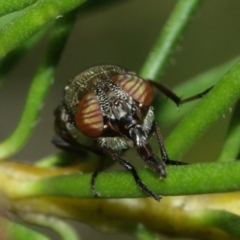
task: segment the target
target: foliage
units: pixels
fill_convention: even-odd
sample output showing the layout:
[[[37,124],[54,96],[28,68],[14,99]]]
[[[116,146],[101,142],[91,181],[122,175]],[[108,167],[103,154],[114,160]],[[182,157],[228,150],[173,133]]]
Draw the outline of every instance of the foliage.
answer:
[[[67,218],[86,223],[101,230],[111,232],[122,231],[134,234],[140,239],[156,239],[155,233],[167,234],[180,237],[195,237],[203,239],[240,239],[239,221],[240,223],[239,200],[240,178],[239,174],[240,166],[238,160],[240,140],[239,101],[235,106],[227,137],[219,158],[211,163],[203,163],[181,166],[171,166],[167,167],[168,177],[165,181],[159,181],[158,176],[147,169],[138,170],[141,179],[158,194],[166,196],[160,203],[148,198],[141,192],[128,172],[124,171],[105,172],[99,176],[96,187],[101,194],[100,199],[94,199],[90,187],[90,177],[98,162],[98,157],[89,154],[86,159],[65,167],[56,167],[60,162],[69,160],[70,156],[63,154],[54,155],[40,160],[34,165],[10,161],[11,156],[22,148],[34,129],[47,93],[49,89],[61,55],[74,23],[78,14],[103,5],[107,5],[115,1],[67,0],[63,1],[31,0],[19,1],[0,1],[0,15],[5,22],[0,30],[0,82],[6,74],[42,36],[48,29],[49,33],[48,44],[43,58],[32,81],[23,112],[16,128],[12,134],[0,144],[0,185],[3,207],[21,217],[25,222],[50,228],[56,232],[64,239],[78,239],[76,232],[61,219]],[[237,58],[229,62],[185,82],[179,89],[181,93],[190,94],[193,89],[215,85],[213,89],[199,102],[186,108],[181,112],[186,116],[172,132],[166,140],[166,145],[171,159],[179,159],[209,128],[226,110],[230,108],[238,101],[240,94],[240,63]],[[202,1],[198,0],[179,0],[160,34],[140,72],[142,77],[160,80],[173,51]],[[48,239],[47,237],[30,228],[1,217],[1,226],[5,231],[7,239],[25,239],[27,233],[33,239]],[[176,120],[167,105],[159,110],[159,103],[156,107],[156,119],[161,121],[161,115],[165,116],[166,126]],[[5,15],[10,13],[14,14],[9,17]]]

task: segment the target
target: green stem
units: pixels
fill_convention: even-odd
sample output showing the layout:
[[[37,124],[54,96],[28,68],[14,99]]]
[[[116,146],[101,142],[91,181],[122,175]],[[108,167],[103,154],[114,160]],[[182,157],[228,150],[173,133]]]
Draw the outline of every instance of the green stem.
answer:
[[[141,224],[137,224],[136,228],[134,232],[134,233],[138,240],[161,240],[161,239],[157,233],[153,232],[145,227],[145,226]]]
[[[67,40],[69,33],[75,20],[75,14],[69,13],[69,15],[63,18],[56,22],[56,25],[51,34],[45,56],[42,62],[39,67],[31,85],[25,106],[20,120],[16,128],[10,137],[0,144],[0,159],[3,159],[17,152],[25,143],[28,139],[32,132],[37,122],[38,116],[42,107],[44,100],[49,88],[52,83],[55,70],[57,64],[60,58],[61,53]]]
[[[25,226],[15,222],[13,222],[7,219],[0,217],[1,229],[1,237],[5,237],[3,239],[13,240],[17,239],[18,240],[24,240],[28,239],[41,240],[49,240],[51,239],[41,233],[38,232]]]
[[[47,28],[44,28],[43,30],[39,32],[35,35],[20,46],[12,51],[4,58],[0,61],[0,85],[2,82],[3,78],[15,65],[28,51],[30,49],[36,44],[43,35],[46,32]]]
[[[76,161],[76,156],[71,155],[67,152],[62,152],[64,151],[60,152],[61,153],[51,155],[39,160],[33,164],[38,167],[46,167],[44,168],[55,166],[62,166],[67,165],[66,163],[72,162]]]
[[[240,62],[238,62],[221,80],[196,106],[191,112],[176,128],[170,135],[165,142],[171,159],[180,159],[182,156],[196,140],[198,138],[203,135],[203,134],[211,124],[219,118],[224,112],[229,110],[239,98],[240,94]]]
[[[240,113],[239,115],[240,109],[240,102],[239,100],[235,107],[228,132],[225,142],[220,155],[218,159],[218,161],[231,161],[236,160],[237,157],[240,151]]]
[[[21,10],[29,6],[37,1],[38,0],[21,0],[19,1],[0,1],[0,17],[7,14],[12,12]]]
[[[207,226],[213,226],[218,228],[228,233],[229,233],[229,235],[233,236],[237,239],[240,239],[240,227],[239,229],[240,223],[240,217],[237,215],[230,212],[219,210],[207,210],[202,213],[200,213],[200,222],[202,222],[202,224],[200,225]]]
[[[5,56],[8,52],[17,47],[23,42],[35,34],[41,29],[48,23],[54,20],[59,16],[61,16],[66,13],[77,7],[85,2],[85,0],[60,1],[48,0],[39,0],[33,5],[26,9],[17,17],[0,30],[0,59]]]
[[[195,12],[198,7],[203,1],[201,0],[179,0],[169,18],[162,31],[155,44],[143,66],[142,70],[140,71],[140,75],[145,78],[155,79],[159,79],[159,77],[163,74],[164,70],[170,59],[171,55],[183,34],[183,33],[187,26],[191,21]]]
[[[215,85],[229,70],[232,67],[239,61],[240,57],[238,56],[218,66],[204,72],[184,82],[172,90],[174,93],[183,98],[191,96],[207,89],[210,87]],[[164,126],[168,125],[168,126],[179,121],[182,117],[186,116],[191,109],[197,104],[198,100],[193,102],[182,105],[177,109],[176,105],[170,100],[165,101],[165,98],[159,105],[159,101],[154,105],[155,113],[156,118],[160,125],[160,126]]]
[[[157,174],[148,169],[139,170],[138,173],[143,182],[157,194],[174,196],[179,195],[214,193],[237,191],[240,189],[240,163],[236,162],[222,163],[217,162],[213,163],[186,165],[180,167],[178,166],[167,166],[168,179],[161,180]],[[73,175],[69,175],[46,178],[40,180],[23,182],[14,189],[14,196],[18,198],[25,197],[43,196],[47,195],[52,196],[59,196],[79,198],[93,198],[93,195],[91,191],[91,174],[77,174]],[[139,187],[138,187],[130,173],[126,171],[116,171],[114,172],[104,172],[99,175],[96,182],[96,188],[100,195],[100,198],[135,198],[147,196]]]
[[[63,221],[55,217],[50,216],[42,214],[27,212],[25,212],[21,214],[22,219],[27,222],[35,225],[45,227],[50,229],[54,231],[60,236],[62,240],[80,240],[80,239],[75,231],[70,225]]]

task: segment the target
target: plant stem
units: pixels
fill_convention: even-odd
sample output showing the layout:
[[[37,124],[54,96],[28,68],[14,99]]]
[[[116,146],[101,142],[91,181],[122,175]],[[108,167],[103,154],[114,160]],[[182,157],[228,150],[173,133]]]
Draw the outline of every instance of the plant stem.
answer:
[[[16,1],[0,1],[0,17],[4,15],[8,14],[12,12],[21,10],[29,6],[37,1],[38,0],[20,0]]]
[[[208,226],[213,226],[218,228],[228,233],[229,233],[229,235],[233,236],[237,239],[240,239],[240,227],[239,229],[240,221],[240,217],[237,215],[230,212],[225,211],[221,210],[206,210],[202,212],[204,213],[200,213],[200,224],[205,227]]]
[[[48,228],[54,231],[60,236],[62,240],[80,240],[80,239],[74,229],[68,224],[64,221],[59,219],[59,218],[47,215],[37,213],[27,212],[22,212],[21,217],[23,220],[31,224],[32,224]]]
[[[232,67],[232,68],[214,87],[195,107],[190,113],[175,129],[170,135],[165,142],[171,159],[180,159],[182,156],[190,147],[207,129],[215,121],[227,110],[232,107],[235,102],[239,99],[240,93],[240,61]]]
[[[52,82],[56,66],[60,58],[61,53],[63,50],[69,34],[72,28],[72,26],[75,20],[75,14],[69,13],[68,15],[61,19],[56,22],[56,25],[51,34],[45,56],[38,69],[31,85],[24,109],[20,120],[16,128],[10,137],[0,144],[0,159],[4,159],[17,152],[25,143],[28,139],[32,132],[37,122],[38,116],[42,107],[44,100]]]
[[[0,217],[1,229],[1,237],[5,237],[1,239],[3,239],[14,240],[12,239],[23,240],[29,239],[40,240],[49,240],[51,239],[41,233],[38,232],[34,230],[19,223],[14,222],[9,220],[2,217]]]
[[[214,86],[229,70],[232,67],[239,61],[240,57],[238,56],[218,66],[208,70],[190,79],[185,81],[172,90],[173,92],[182,97],[185,98],[205,90],[212,86]],[[193,102],[182,105],[177,109],[175,104],[170,100],[164,102],[165,98],[159,105],[159,100],[154,106],[156,120],[159,122],[160,127],[168,126],[179,121],[182,117],[186,116],[189,111],[197,104],[198,100]]]
[[[171,14],[161,33],[151,51],[140,73],[141,77],[148,78],[154,80],[158,79],[163,73],[168,63],[172,53],[176,47],[186,28],[191,21],[196,10],[203,1],[201,0],[179,0]]]
[[[187,195],[196,194],[215,193],[237,191],[240,189],[240,162],[231,162],[225,163],[216,162],[212,163],[198,164],[179,166],[167,166],[168,179],[160,180],[158,175],[147,169],[138,171],[138,173],[143,182],[157,194],[168,196]],[[23,180],[19,183],[20,180],[12,176],[12,182],[8,181],[8,186],[2,186],[2,191],[11,198],[18,198],[42,196],[58,196],[76,198],[94,198],[94,197],[91,191],[91,174],[75,174],[73,175],[64,175],[46,178],[46,173],[44,177],[30,182],[29,179]],[[131,174],[126,171],[116,171],[114,172],[104,172],[99,175],[96,182],[96,189],[100,194],[100,198],[135,198],[147,196],[136,184]],[[4,172],[1,171],[3,176],[1,178],[2,182],[5,179]],[[6,175],[6,179],[10,177]]]
[[[39,0],[33,5],[26,9],[17,17],[0,30],[0,59],[4,57],[8,52],[17,47],[22,43],[42,29],[45,25],[54,20],[59,16],[61,16],[66,13],[77,7],[85,2],[85,0],[60,1],[49,0]]]
[[[231,161],[236,160],[240,151],[240,114],[239,116],[240,108],[240,100],[238,100],[237,104],[236,104],[230,124],[226,140],[223,147],[220,155],[218,159],[218,161]]]
[[[0,61],[0,85],[2,82],[3,78],[15,65],[28,51],[30,49],[38,42],[45,32],[46,32],[47,28],[45,28],[41,31],[40,31],[35,35],[20,46],[12,51],[4,58]]]

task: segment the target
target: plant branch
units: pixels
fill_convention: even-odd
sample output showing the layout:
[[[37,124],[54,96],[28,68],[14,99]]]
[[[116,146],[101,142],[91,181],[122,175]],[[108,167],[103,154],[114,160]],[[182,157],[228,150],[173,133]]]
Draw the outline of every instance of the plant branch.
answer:
[[[20,46],[12,51],[4,58],[0,61],[0,85],[2,82],[3,78],[15,65],[26,53],[30,49],[38,42],[45,32],[46,32],[47,28],[45,28],[41,31],[40,31],[35,35]]]
[[[0,1],[0,17],[4,15],[8,14],[12,12],[21,10],[29,6],[37,1],[38,0],[20,0],[16,1]]]
[[[13,239],[24,240],[28,239],[41,240],[49,240],[51,239],[41,233],[38,232],[28,227],[23,225],[9,220],[2,217],[0,217],[1,229],[1,237],[3,237],[3,239]]]
[[[226,139],[218,160],[219,161],[231,161],[236,160],[240,151],[240,114],[239,116],[240,108],[240,101],[239,99],[235,107],[232,118],[230,124]]]
[[[195,107],[186,118],[181,121],[180,123],[170,135],[165,142],[171,159],[180,159],[182,156],[199,137],[203,135],[210,125],[214,122],[227,110],[233,106],[235,102],[239,99],[240,93],[240,61],[231,68],[231,69],[197,105]]]
[[[17,17],[12,21],[3,27],[0,31],[0,59],[4,57],[8,52],[17,47],[23,42],[35,34],[45,26],[45,25],[54,20],[59,16],[61,16],[66,13],[77,7],[85,2],[85,0],[60,1],[48,0],[39,0],[33,5],[26,9]]]
[[[80,239],[74,229],[68,224],[63,220],[60,220],[60,218],[55,217],[43,214],[28,212],[22,212],[20,215],[21,217],[25,222],[39,226],[48,228],[54,231],[60,236],[62,240],[80,240]]]
[[[157,194],[168,196],[184,195],[238,191],[240,188],[240,162],[234,162],[224,163],[216,162],[215,163],[197,164],[181,166],[167,166],[168,179],[160,180],[159,176],[148,169],[139,170],[138,173],[143,182]],[[33,172],[40,173],[35,167],[28,167],[28,172],[24,172],[20,174],[21,169],[14,169],[20,173],[16,176],[22,176],[22,179],[16,178],[14,174],[10,176],[8,173],[13,166],[2,163],[0,166],[2,187],[1,191],[10,198],[20,198],[42,196],[58,196],[76,198],[94,198],[91,191],[91,174],[78,174],[76,170],[72,169],[72,175],[70,169],[66,170],[70,175],[63,175],[50,177],[54,172],[50,169],[41,170],[42,177],[39,175],[36,180],[29,181],[29,177],[33,178]],[[100,198],[137,198],[146,196],[135,183],[131,174],[126,171],[116,171],[112,172],[104,172],[99,175],[96,182],[96,189],[100,194]],[[63,170],[60,168],[59,170],[62,175]],[[4,186],[5,181],[9,186]]]
[[[236,214],[222,210],[206,210],[199,214],[200,222],[201,225],[206,227],[207,226],[213,226],[218,228],[228,233],[232,236],[233,236],[237,239],[240,239],[240,227],[239,229],[240,221],[240,217]]]
[[[35,126],[46,95],[52,83],[55,70],[57,64],[60,58],[61,53],[63,50],[69,34],[72,28],[72,26],[75,20],[75,14],[69,13],[69,15],[57,21],[56,25],[51,34],[45,56],[40,65],[33,80],[29,91],[24,109],[20,120],[16,128],[10,137],[0,144],[0,159],[5,158],[17,152],[25,143],[28,139],[32,132]]]
[[[239,61],[240,57],[238,56],[216,67],[210,69],[190,79],[185,81],[172,90],[174,93],[183,98],[196,94],[209,88],[210,87],[215,85],[229,70],[231,68]],[[172,124],[177,122],[183,117],[187,115],[190,111],[198,102],[198,100],[182,105],[177,109],[175,104],[170,100],[165,101],[165,98],[159,105],[159,101],[154,105],[155,115],[157,120],[161,126],[168,126]]]
[[[176,5],[169,18],[162,31],[151,51],[140,73],[141,77],[148,78],[154,80],[158,79],[163,73],[168,63],[172,53],[175,49],[186,28],[191,21],[195,12],[199,6],[203,1],[201,0],[179,0]]]

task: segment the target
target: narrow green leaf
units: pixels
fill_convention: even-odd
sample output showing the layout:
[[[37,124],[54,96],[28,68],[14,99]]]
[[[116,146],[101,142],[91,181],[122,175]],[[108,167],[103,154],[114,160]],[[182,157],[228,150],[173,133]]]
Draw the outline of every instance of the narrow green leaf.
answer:
[[[155,80],[159,78],[163,73],[165,68],[168,63],[172,53],[176,47],[186,28],[191,21],[195,12],[198,7],[203,1],[201,0],[179,0],[175,6],[169,18],[156,42],[151,51],[140,73],[142,77],[151,79]]]
[[[160,238],[158,234],[154,232],[153,232],[148,229],[143,225],[141,224],[137,224],[137,227],[135,231],[135,236],[136,236],[138,240],[160,240],[163,238]]]
[[[170,135],[165,142],[171,159],[180,159],[182,156],[199,137],[202,136],[211,124],[224,114],[224,112],[229,110],[239,98],[240,94],[240,61],[232,67],[232,68],[214,87],[195,107],[190,113],[175,129]]]
[[[223,147],[220,155],[218,159],[218,161],[231,161],[236,160],[238,155],[240,151],[240,113],[239,115],[240,109],[240,102],[239,100],[235,107],[232,118],[230,124],[226,140]]]
[[[214,162],[216,163],[198,164],[179,166],[167,166],[168,179],[159,179],[159,176],[155,173],[148,169],[138,171],[139,176],[146,185],[156,193],[162,195],[172,195],[170,196],[197,194],[239,191],[240,187],[240,162],[232,162],[226,163]],[[54,196],[60,196],[78,198],[93,198],[93,195],[91,191],[91,174],[76,174],[72,175],[68,175],[45,178],[30,182],[30,181],[18,183],[18,187],[14,190],[14,197],[20,198],[24,197],[45,196],[43,195]],[[132,174],[126,171],[117,171],[113,172],[104,172],[99,175],[96,181],[96,188],[100,195],[100,198],[136,198],[146,196],[144,192],[139,189],[133,178]]]
[[[175,88],[172,91],[182,98],[185,98],[193,95],[205,90],[214,85],[239,61],[240,57],[238,56],[218,66],[204,72],[190,79],[185,81]],[[188,114],[189,111],[197,104],[199,100],[193,101],[193,102],[182,105],[178,109],[174,103],[169,99],[168,100],[164,99],[160,105],[157,101],[154,107],[156,118],[161,126],[170,125],[178,121]]]
[[[28,239],[41,240],[49,240],[51,239],[41,233],[38,232],[30,228],[15,222],[13,222],[7,219],[5,219],[1,217],[0,219],[1,227],[1,237],[3,237],[3,239],[12,240],[24,240]]]
[[[21,216],[23,220],[31,224],[32,224],[48,228],[54,231],[60,236],[62,240],[80,240],[75,230],[68,224],[64,221],[58,218],[52,216],[41,214],[29,212],[25,211],[27,212],[22,213]]]
[[[30,49],[36,44],[43,35],[46,32],[47,28],[44,28],[43,30],[39,32],[35,35],[20,46],[12,51],[4,58],[0,61],[0,85],[2,82],[3,78],[15,65],[28,51]]]
[[[21,10],[28,6],[29,6],[37,1],[38,0],[20,0],[16,1],[16,0],[14,1],[0,1],[0,17],[9,13],[13,13],[12,12]]]
[[[201,225],[206,226],[212,226],[217,227],[222,230],[230,234],[230,235],[235,237],[236,239],[240,239],[240,217],[237,215],[230,212],[225,211],[221,210],[207,210],[202,213],[198,214],[201,216],[199,218]]]
[[[0,159],[3,159],[17,152],[25,143],[28,139],[32,132],[35,126],[46,95],[52,83],[56,66],[60,58],[61,53],[67,40],[69,33],[75,20],[75,14],[70,14],[57,21],[56,25],[51,34],[45,56],[39,67],[31,85],[27,98],[27,100],[20,120],[16,128],[10,137],[0,144]]]
[[[0,59],[5,56],[8,52],[17,47],[23,42],[35,34],[40,30],[47,24],[52,21],[57,19],[60,16],[74,9],[85,2],[85,0],[60,1],[48,0],[39,0],[33,5],[23,11],[19,16],[4,27],[0,31]]]

